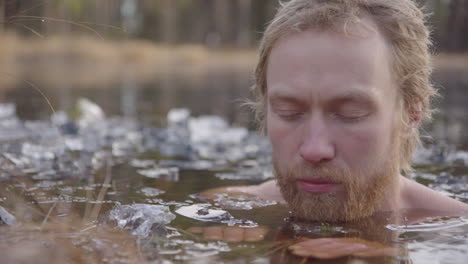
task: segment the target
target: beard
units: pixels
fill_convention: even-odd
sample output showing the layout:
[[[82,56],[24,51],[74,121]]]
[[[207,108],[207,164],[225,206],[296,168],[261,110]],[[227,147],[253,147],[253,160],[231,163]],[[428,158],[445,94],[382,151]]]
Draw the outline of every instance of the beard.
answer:
[[[399,168],[395,158],[395,147],[393,147],[391,157],[382,157],[380,162],[368,162],[377,165],[359,170],[351,170],[332,167],[322,164],[318,166],[302,163],[296,166],[283,169],[279,168],[277,160],[273,158],[274,170],[280,190],[285,200],[289,205],[293,215],[301,220],[314,221],[341,222],[351,221],[370,216],[375,213],[382,204],[386,196],[386,192],[394,189],[397,184],[399,172]],[[297,187],[297,180],[304,176],[318,177],[327,180],[341,184],[337,192],[333,192],[322,194],[308,193]]]

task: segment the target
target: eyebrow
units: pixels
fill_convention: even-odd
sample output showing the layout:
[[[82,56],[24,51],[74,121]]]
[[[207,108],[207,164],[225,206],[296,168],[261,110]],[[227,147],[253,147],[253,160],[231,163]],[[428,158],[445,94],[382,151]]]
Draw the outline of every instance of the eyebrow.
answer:
[[[327,99],[327,103],[338,103],[355,102],[359,102],[371,105],[371,106],[375,106],[375,98],[372,94],[364,92],[357,90],[349,91],[339,95],[333,96],[329,99]],[[277,101],[298,102],[303,102],[304,100],[303,98],[288,91],[273,91],[268,97],[268,101]]]
[[[350,91],[350,92],[340,95],[333,97],[329,100],[328,101],[333,104],[334,103],[339,103],[356,102],[365,104],[374,107],[376,106],[376,101],[375,97],[368,93],[366,93],[359,91]]]

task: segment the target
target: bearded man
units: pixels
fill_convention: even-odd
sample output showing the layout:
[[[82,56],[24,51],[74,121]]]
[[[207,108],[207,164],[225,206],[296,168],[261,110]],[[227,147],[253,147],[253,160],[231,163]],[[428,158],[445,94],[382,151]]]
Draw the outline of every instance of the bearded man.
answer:
[[[274,170],[276,179],[256,186],[228,187],[223,191],[250,193],[263,198],[286,202],[294,215],[301,219],[316,221],[349,221],[369,216],[375,213],[405,209],[443,210],[447,215],[459,215],[468,213],[468,205],[445,196],[405,177],[411,170],[411,157],[419,141],[420,122],[431,118],[431,98],[437,94],[430,82],[430,39],[422,11],[410,0],[293,0],[283,4],[264,34],[260,48],[260,58],[256,68],[254,92],[256,96],[255,109],[258,120],[267,133],[272,145]]]

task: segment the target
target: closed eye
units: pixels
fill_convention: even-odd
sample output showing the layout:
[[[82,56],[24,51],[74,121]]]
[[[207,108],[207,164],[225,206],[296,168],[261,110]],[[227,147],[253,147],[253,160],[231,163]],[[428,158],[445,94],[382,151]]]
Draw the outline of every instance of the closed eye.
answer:
[[[366,111],[351,111],[353,112],[341,113],[337,113],[333,115],[340,119],[347,122],[355,122],[360,121],[366,118],[371,115],[371,113]]]
[[[298,119],[302,117],[304,113],[302,112],[297,111],[281,110],[276,110],[275,112],[277,116],[278,116],[282,119],[288,121],[293,121]]]

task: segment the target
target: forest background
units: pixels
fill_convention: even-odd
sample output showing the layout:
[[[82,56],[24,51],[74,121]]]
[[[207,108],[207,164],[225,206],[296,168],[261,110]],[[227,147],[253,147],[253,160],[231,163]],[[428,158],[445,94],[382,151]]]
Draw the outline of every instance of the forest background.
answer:
[[[239,97],[248,97],[252,81],[251,74],[257,58],[256,48],[262,33],[278,8],[278,0],[43,0],[0,0],[0,100],[15,102],[20,116],[29,119],[43,118],[51,114],[42,97],[33,95],[30,84],[40,87],[58,109],[70,109],[76,97],[87,96],[98,102],[107,113],[130,115],[163,116],[171,107],[188,107],[196,114],[217,114],[244,125],[250,117],[238,116],[237,108],[229,104],[228,110],[221,102]],[[417,0],[430,15],[427,20],[432,28],[436,68],[448,81],[457,80],[455,84],[446,86],[457,89],[456,98],[464,97],[466,85],[460,84],[468,69],[468,0]],[[190,92],[193,96],[189,99],[184,99]],[[113,95],[116,100],[109,100],[109,94]]]

